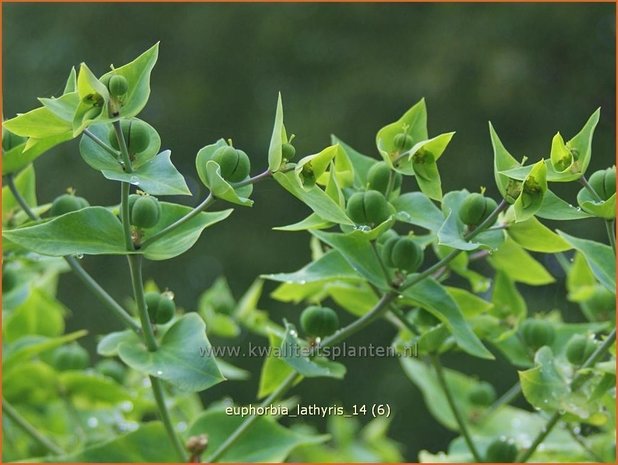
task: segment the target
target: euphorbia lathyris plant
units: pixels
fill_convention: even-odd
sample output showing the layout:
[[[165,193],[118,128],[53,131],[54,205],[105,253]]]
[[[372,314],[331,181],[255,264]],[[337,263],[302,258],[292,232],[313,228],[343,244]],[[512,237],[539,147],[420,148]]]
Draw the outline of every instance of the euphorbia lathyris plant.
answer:
[[[527,165],[510,155],[491,125],[495,180],[502,199],[463,190],[444,192],[437,166],[454,133],[429,136],[423,99],[397,120],[376,132],[377,158],[364,155],[337,139],[318,153],[298,158],[284,124],[280,97],[268,152],[268,169],[251,177],[251,157],[224,138],[206,145],[196,155],[196,170],[209,193],[195,209],[159,200],[161,196],[190,194],[182,175],[175,168],[155,128],[137,118],[150,96],[150,75],[157,58],[157,45],[132,62],[98,77],[84,64],[70,73],[62,97],[40,99],[42,106],[3,123],[3,316],[3,362],[4,460],[44,457],[58,461],[280,461],[289,456],[298,461],[401,461],[398,446],[386,436],[387,419],[376,418],[357,434],[355,420],[331,417],[328,428],[333,440],[300,423],[286,429],[274,417],[250,415],[245,418],[227,414],[225,401],[203,406],[197,394],[227,379],[247,379],[247,373],[213,354],[209,337],[236,339],[243,330],[264,336],[274,349],[306,349],[273,351],[264,359],[257,395],[263,408],[278,404],[305,377],[345,378],[346,367],[321,353],[382,319],[398,329],[392,346],[403,354],[413,345],[421,358],[401,357],[403,372],[418,386],[437,421],[461,435],[437,456],[423,450],[419,460],[484,461],[613,460],[615,420],[613,412],[615,317],[615,167],[585,176],[592,154],[592,136],[600,115],[596,111],[578,134],[566,142],[559,132],[551,141],[547,158]],[[233,213],[231,209],[205,212],[219,205],[251,206],[253,184],[271,178],[312,210],[306,218],[278,230],[310,232],[313,260],[299,271],[263,276],[280,284],[270,296],[307,307],[279,324],[258,307],[263,281],[259,279],[238,302],[222,279],[203,293],[195,313],[176,308],[172,292],[142,278],[142,260],[166,261],[189,250],[205,230]],[[78,138],[81,158],[110,181],[120,183],[121,197],[104,206],[92,206],[72,190],[43,205],[36,201],[34,160],[56,145]],[[102,336],[96,349],[101,359],[91,370],[89,356],[76,342],[86,332],[64,333],[64,307],[55,297],[58,274],[70,269],[127,329]],[[519,383],[499,397],[491,384],[442,366],[441,355],[452,351],[492,361],[498,353],[519,371]],[[133,290],[132,304],[123,307],[86,272],[77,258],[88,255],[119,255],[127,258]],[[517,283],[543,287],[557,280],[532,254],[553,254],[564,271],[568,294],[549,312],[520,295]],[[561,221],[583,220],[607,226],[609,246],[544,226],[542,219]],[[577,209],[550,191],[551,182],[580,182]],[[585,323],[565,323],[561,314],[568,300],[580,305]],[[522,393],[531,410],[508,405]],[[353,323],[340,327],[342,311],[355,316]],[[407,190],[407,178],[414,178],[419,189]]]

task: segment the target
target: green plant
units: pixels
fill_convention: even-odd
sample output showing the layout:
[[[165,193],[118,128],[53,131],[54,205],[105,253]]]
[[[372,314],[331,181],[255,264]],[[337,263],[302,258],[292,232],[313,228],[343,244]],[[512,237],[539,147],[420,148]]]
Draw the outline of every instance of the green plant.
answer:
[[[97,77],[85,63],[71,72],[61,97],[40,99],[42,106],[4,122],[3,131],[3,364],[4,460],[150,462],[206,461],[271,462],[286,460],[401,462],[401,449],[388,435],[388,405],[373,405],[375,418],[363,425],[334,414],[327,423],[331,439],[302,421],[288,427],[275,415],[229,415],[228,409],[246,407],[197,395],[226,380],[246,381],[248,373],[230,363],[231,356],[213,350],[246,340],[243,333],[252,333],[274,349],[264,357],[254,409],[282,408],[294,402],[287,394],[306,378],[345,378],[347,366],[325,352],[380,322],[393,325],[393,347],[404,373],[420,392],[433,418],[458,436],[441,453],[420,452],[420,461],[614,461],[615,308],[606,308],[615,298],[615,197],[607,177],[587,181],[585,174],[592,155],[592,137],[599,118],[598,109],[574,137],[565,142],[560,133],[553,137],[547,158],[531,164],[521,163],[507,151],[493,127],[489,127],[499,201],[463,189],[444,192],[438,167],[454,133],[429,136],[424,99],[376,133],[377,158],[363,155],[334,136],[330,146],[295,161],[284,122],[282,99],[278,98],[266,169],[251,177],[249,156],[222,139],[206,144],[195,156],[196,171],[208,194],[193,208],[158,198],[191,194],[154,127],[137,118],[150,97],[150,76],[159,54],[157,44],[133,61]],[[263,275],[237,300],[222,277],[200,295],[194,312],[176,306],[171,292],[143,278],[143,261],[163,262],[189,251],[206,229],[230,216],[232,208],[207,211],[219,206],[250,207],[254,185],[271,179],[310,210],[306,218],[278,229],[310,233],[312,261],[298,271]],[[37,202],[35,160],[56,145],[77,139],[82,160],[109,181],[120,184],[120,198],[99,206],[82,205],[48,214],[53,205]],[[124,329],[99,336],[95,369],[90,371],[88,355],[75,343],[86,331],[65,332],[65,307],[57,298],[58,277],[70,270]],[[127,260],[132,296],[122,305],[86,272],[80,259],[99,255],[117,256]],[[491,382],[442,365],[443,355],[454,353],[495,363],[496,353],[511,367],[517,383],[497,398]],[[538,306],[538,300],[525,298],[518,286],[551,286],[561,277],[544,266],[539,254],[552,256],[564,270],[567,296],[556,295],[552,312]],[[309,340],[300,337],[290,318],[279,323],[262,306],[264,281],[279,283],[270,296],[289,305],[302,304],[301,325]],[[606,226],[608,245],[565,232],[571,221]],[[550,190],[552,183],[580,182],[579,209]],[[581,306],[583,323],[564,322],[567,300]],[[574,354],[580,334],[599,342]],[[510,405],[522,394],[529,408]],[[334,411],[351,412],[347,398]],[[351,322],[339,327],[339,315],[345,314]],[[403,189],[414,179],[418,188]]]

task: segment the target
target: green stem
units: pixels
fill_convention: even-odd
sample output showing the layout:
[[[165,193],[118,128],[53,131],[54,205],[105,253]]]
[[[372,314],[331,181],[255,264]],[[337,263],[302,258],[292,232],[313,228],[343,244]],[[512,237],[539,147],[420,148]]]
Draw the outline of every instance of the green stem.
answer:
[[[433,365],[436,371],[438,381],[444,393],[450,408],[457,423],[460,431],[466,443],[476,462],[481,462],[483,461],[471,437],[466,424],[456,404],[453,396],[444,374],[443,368],[440,362],[438,355],[433,355],[431,358]]]
[[[390,274],[381,257],[377,249],[377,247],[375,241],[371,241],[371,246],[375,257],[380,265],[382,271],[384,276],[387,281],[387,282],[391,282],[391,278]]]
[[[145,344],[149,351],[156,351],[158,346],[152,325],[148,314],[143,287],[142,266],[142,256],[137,254],[129,254],[127,257],[128,259],[132,285],[135,299],[141,324]]]
[[[133,290],[142,327],[144,343],[149,351],[153,352],[157,350],[158,346],[154,332],[148,313],[144,293],[142,271],[142,256],[131,254],[127,256],[129,265]],[[180,461],[186,461],[185,452],[172,424],[171,418],[165,402],[164,394],[160,379],[150,376],[151,386],[161,419],[172,443],[178,454]]]
[[[3,398],[2,401],[2,410],[11,420],[36,442],[54,455],[64,455],[65,453],[62,449],[41,433],[27,420],[17,412],[11,404]]]
[[[140,326],[131,318],[130,314],[111,297],[97,282],[92,276],[88,274],[75,258],[70,256],[63,257],[73,271],[82,282],[98,299],[104,306],[132,330],[137,333],[141,331]],[[39,221],[40,217],[31,209],[15,185],[13,175],[11,174],[7,176],[7,184],[14,197],[28,217],[34,221]]]
[[[228,451],[248,429],[260,417],[256,415],[253,415],[246,418],[239,426],[205,461],[207,463],[213,463],[220,459],[224,453]],[[282,397],[295,383],[299,375],[294,371],[283,381],[275,391],[260,404],[260,407],[267,407]]]
[[[120,155],[120,153],[108,145],[99,138],[89,130],[85,128],[84,133],[84,134],[92,140],[98,145],[113,156],[117,160]]]
[[[405,327],[407,329],[417,336],[420,335],[420,332],[416,326],[408,320],[408,319],[401,309],[397,308],[395,305],[391,305],[390,311]]]
[[[129,154],[127,145],[122,131],[121,124],[119,120],[118,121],[113,122],[113,126],[115,133],[119,146],[122,159],[124,167],[124,171],[128,173],[133,173],[132,165]]]
[[[499,398],[486,410],[485,415],[488,416],[495,412],[498,408],[502,406],[510,403],[518,397],[521,393],[521,386],[519,382],[515,384]]]
[[[603,357],[613,344],[616,338],[616,331],[615,327],[605,340],[586,361],[580,368],[579,372],[572,381],[570,385],[571,391],[575,391],[580,388],[588,376],[581,371],[592,366]],[[537,436],[529,448],[522,453],[516,462],[523,463],[528,461],[542,442],[544,441],[562,417],[561,413],[556,411],[549,419],[546,425]]]
[[[211,206],[217,199],[210,193],[202,203],[201,203],[184,216],[152,236],[141,243],[141,248],[144,248],[181,226]]]
[[[121,202],[120,206],[121,212],[121,221],[122,223],[126,249],[130,251],[134,250],[134,246],[131,232],[130,215],[129,202],[130,184],[125,182],[121,182]]]
[[[156,403],[157,404],[160,416],[168,435],[171,440],[181,462],[186,462],[187,460],[184,447],[179,437],[174,429],[170,415],[165,402],[163,387],[161,380],[153,376],[149,376],[151,386]]]
[[[578,434],[569,427],[567,425],[566,429],[570,436],[588,453],[590,457],[594,462],[598,462],[601,463],[606,461],[594,452],[586,443],[583,437]]]

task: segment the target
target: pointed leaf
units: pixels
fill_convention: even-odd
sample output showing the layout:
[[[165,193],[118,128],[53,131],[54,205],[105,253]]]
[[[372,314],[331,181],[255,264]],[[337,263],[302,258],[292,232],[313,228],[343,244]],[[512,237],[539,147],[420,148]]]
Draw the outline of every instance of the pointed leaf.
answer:
[[[283,108],[281,94],[279,92],[277,103],[274,126],[271,138],[268,154],[268,166],[270,171],[273,172],[279,170],[282,162],[282,144],[288,141],[284,141],[283,114]]]
[[[166,381],[183,391],[191,391],[196,392],[204,390],[224,380],[212,353],[212,349],[207,337],[205,325],[202,319],[196,313],[190,313],[182,316],[172,325],[162,337],[160,345],[157,350],[152,352],[142,345],[123,342],[118,346],[118,355],[125,363],[136,370]]]

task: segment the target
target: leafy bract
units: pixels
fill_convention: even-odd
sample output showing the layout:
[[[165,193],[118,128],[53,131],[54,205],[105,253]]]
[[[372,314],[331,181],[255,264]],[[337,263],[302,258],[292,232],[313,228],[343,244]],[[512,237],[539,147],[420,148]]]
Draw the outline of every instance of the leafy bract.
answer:
[[[224,380],[214,358],[211,346],[206,334],[204,321],[196,314],[192,313],[180,317],[167,331],[163,336],[159,347],[154,351],[149,351],[144,345],[125,342],[121,342],[118,347],[118,355],[129,366],[141,372],[164,380],[184,391],[202,391]]]
[[[267,416],[257,416],[252,427],[245,432],[232,447],[227,450],[218,460],[222,462],[250,463],[255,462],[282,462],[294,448],[304,444],[310,444],[327,440],[326,436],[309,436],[286,429]],[[191,436],[203,434],[207,435],[209,444],[208,451],[215,451],[240,425],[245,420],[239,415],[228,415],[222,408],[208,410],[200,415],[189,428],[187,435]]]

